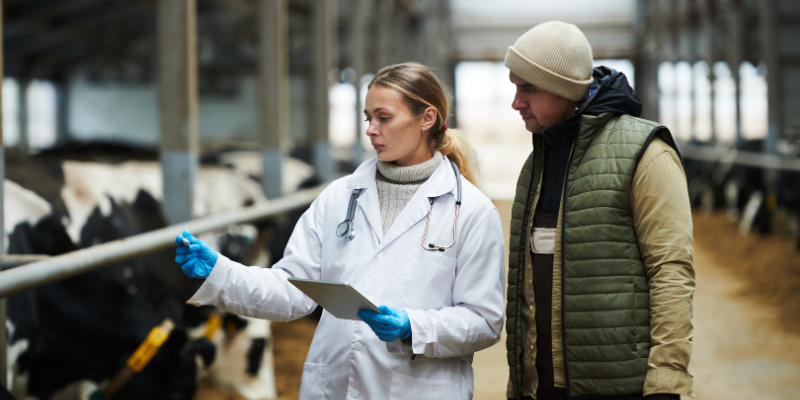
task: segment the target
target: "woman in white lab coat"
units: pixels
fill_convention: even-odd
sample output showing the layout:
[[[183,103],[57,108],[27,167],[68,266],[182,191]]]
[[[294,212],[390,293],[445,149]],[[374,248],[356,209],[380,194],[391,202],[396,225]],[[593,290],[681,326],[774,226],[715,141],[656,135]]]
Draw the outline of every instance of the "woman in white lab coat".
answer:
[[[472,355],[500,341],[504,313],[504,251],[500,216],[490,200],[473,185],[477,174],[474,152],[458,133],[446,127],[449,103],[440,81],[423,64],[407,63],[382,68],[370,84],[364,110],[369,126],[366,132],[378,156],[364,163],[351,175],[336,180],[325,189],[298,221],[281,260],[270,269],[247,267],[223,257],[186,232],[177,238],[177,261],[189,276],[207,279],[188,303],[198,305],[212,305],[237,314],[285,322],[310,314],[317,305],[286,280],[291,277],[348,283],[381,307],[382,313],[360,312],[359,316],[367,322],[338,319],[324,310],[303,369],[300,399],[414,399],[457,400],[473,398]],[[353,192],[357,200],[352,226],[357,234],[352,240],[335,234],[346,217]],[[458,187],[451,160],[459,167],[462,192],[460,210],[456,205]]]

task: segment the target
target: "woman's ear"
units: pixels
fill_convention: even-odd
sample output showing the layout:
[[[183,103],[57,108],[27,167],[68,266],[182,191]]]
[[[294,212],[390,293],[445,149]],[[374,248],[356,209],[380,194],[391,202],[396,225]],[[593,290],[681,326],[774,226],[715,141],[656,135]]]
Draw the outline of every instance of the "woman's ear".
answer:
[[[421,130],[427,131],[432,128],[435,124],[437,120],[438,114],[437,109],[431,106],[425,110],[423,116]]]

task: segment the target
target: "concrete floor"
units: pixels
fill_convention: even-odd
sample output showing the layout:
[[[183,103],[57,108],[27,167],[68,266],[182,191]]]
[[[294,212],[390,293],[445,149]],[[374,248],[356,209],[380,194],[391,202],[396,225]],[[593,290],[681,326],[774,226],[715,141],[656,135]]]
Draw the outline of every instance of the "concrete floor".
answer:
[[[777,311],[740,295],[744,281],[726,272],[726,267],[713,260],[705,249],[695,246],[695,264],[697,279],[697,289],[694,302],[695,344],[690,370],[694,377],[696,400],[743,400],[747,399],[774,400],[800,399],[800,336],[786,333],[777,327]],[[476,354],[473,365],[475,372],[475,400],[504,399],[508,377],[504,334],[503,340],[494,346]],[[511,201],[497,201],[496,204],[503,220],[505,235],[508,238],[508,225],[510,218]]]

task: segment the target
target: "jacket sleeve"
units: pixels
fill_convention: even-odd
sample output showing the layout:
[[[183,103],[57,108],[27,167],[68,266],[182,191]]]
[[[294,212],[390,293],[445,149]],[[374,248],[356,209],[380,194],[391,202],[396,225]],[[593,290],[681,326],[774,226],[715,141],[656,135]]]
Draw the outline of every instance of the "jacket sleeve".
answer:
[[[663,393],[693,396],[693,379],[688,370],[693,345],[692,300],[695,287],[693,260],[692,218],[685,175],[676,152],[660,139],[655,139],[645,152],[634,176],[631,197],[631,211],[639,247],[647,273],[650,296],[650,318],[651,344],[644,395]]]
[[[495,207],[480,216],[468,229],[461,245],[457,260],[456,275],[452,291],[453,306],[435,310],[406,310],[409,316],[412,333],[411,340],[413,353],[431,357],[443,358],[469,355],[497,343],[500,339],[504,314],[505,269],[502,227],[499,215]]]
[[[309,314],[317,307],[316,303],[287,281],[289,277],[319,280],[321,260],[321,229],[324,219],[324,191],[301,217],[295,227],[285,250],[283,258],[271,268],[248,267],[220,255],[212,271],[198,290],[187,303],[195,305],[212,305],[239,315],[278,321],[290,321]]]

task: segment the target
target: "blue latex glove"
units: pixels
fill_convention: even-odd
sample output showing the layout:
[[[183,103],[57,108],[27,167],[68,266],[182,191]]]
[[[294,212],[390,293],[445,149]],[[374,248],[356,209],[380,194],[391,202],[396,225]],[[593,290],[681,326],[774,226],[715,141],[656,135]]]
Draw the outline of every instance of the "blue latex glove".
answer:
[[[411,330],[410,321],[408,315],[404,310],[392,308],[384,305],[380,305],[381,314],[366,310],[360,310],[357,314],[363,321],[367,323],[380,339],[385,342],[392,342],[398,339],[408,339],[411,335]]]
[[[192,236],[188,231],[184,230],[182,234],[176,237],[175,243],[177,247],[175,260],[180,266],[184,273],[191,278],[206,278],[212,270],[217,260],[219,254],[200,240]]]

